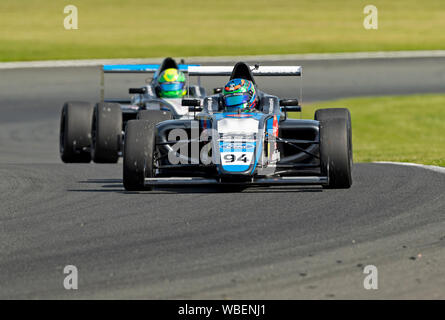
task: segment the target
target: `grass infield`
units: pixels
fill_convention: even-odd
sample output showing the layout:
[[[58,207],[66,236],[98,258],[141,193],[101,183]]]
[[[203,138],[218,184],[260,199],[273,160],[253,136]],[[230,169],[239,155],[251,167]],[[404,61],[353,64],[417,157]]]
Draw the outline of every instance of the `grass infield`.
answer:
[[[0,61],[65,59],[161,57],[279,54],[337,52],[404,50],[422,50],[445,49],[445,0],[372,0],[325,0],[321,1],[307,0],[226,0],[222,1],[196,0],[44,0],[17,0],[13,1],[0,1]],[[364,7],[370,3],[378,7],[378,30],[364,30]],[[78,30],[65,31],[63,24],[65,18],[64,7],[72,4],[78,7]]]
[[[315,110],[319,108],[336,107],[346,107],[350,110],[352,119],[353,141],[354,161],[360,162],[383,161],[390,161],[409,162],[445,166],[445,95],[431,95],[418,95],[354,98],[337,100],[303,106],[303,118],[313,118]],[[293,114],[294,118],[300,115]]]

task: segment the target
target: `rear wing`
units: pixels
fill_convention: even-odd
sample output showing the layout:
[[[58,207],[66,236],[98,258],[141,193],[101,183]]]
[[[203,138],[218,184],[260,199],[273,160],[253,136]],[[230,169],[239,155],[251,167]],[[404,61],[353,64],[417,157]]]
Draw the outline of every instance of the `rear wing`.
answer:
[[[104,73],[156,73],[160,66],[159,64],[116,64],[114,65],[106,65],[100,66],[101,76],[100,82],[101,91],[100,93],[102,102],[104,100],[104,86],[105,80]],[[188,78],[188,87],[190,84],[190,76],[197,76],[199,86],[201,86],[200,76],[230,76],[233,70],[233,66],[202,66],[195,64],[179,64],[178,66],[179,70],[185,73]],[[302,78],[302,66],[262,66],[257,65],[250,67],[253,76],[294,76]],[[300,101],[302,101],[302,86],[300,86]]]
[[[103,65],[102,68],[103,73],[155,73],[159,69],[160,65],[158,64],[118,64],[114,65]],[[178,69],[183,72],[188,72],[189,67],[198,67],[199,65],[178,64]]]
[[[302,66],[256,66],[251,68],[252,74],[255,76],[302,76]],[[232,74],[233,68],[232,66],[190,66],[188,69],[188,74],[191,76],[229,76]]]
[[[104,101],[105,95],[105,78],[104,74],[108,73],[112,73],[116,74],[117,73],[121,74],[130,73],[156,73],[159,68],[160,68],[160,64],[112,64],[108,65],[100,65],[100,95],[101,101]],[[187,74],[190,67],[200,67],[196,64],[190,65],[192,64],[179,64],[178,67],[179,70]],[[129,100],[122,100],[121,102],[129,103]]]
[[[256,65],[254,66],[249,66],[251,72],[253,76],[291,76],[298,77],[300,82],[299,91],[299,95],[298,99],[301,103],[303,99],[302,86],[302,66],[264,66]],[[198,84],[201,85],[200,76],[231,76],[234,69],[234,66],[189,66],[187,75],[188,77],[188,84],[190,84],[190,76],[198,76]]]

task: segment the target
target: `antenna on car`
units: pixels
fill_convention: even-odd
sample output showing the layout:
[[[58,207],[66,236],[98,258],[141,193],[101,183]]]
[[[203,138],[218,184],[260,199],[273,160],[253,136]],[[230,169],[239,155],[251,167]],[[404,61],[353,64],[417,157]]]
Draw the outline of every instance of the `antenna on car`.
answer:
[[[188,69],[187,72],[187,98],[190,98],[190,76],[188,72]],[[180,63],[184,65],[185,63],[185,59],[183,58],[181,58]]]

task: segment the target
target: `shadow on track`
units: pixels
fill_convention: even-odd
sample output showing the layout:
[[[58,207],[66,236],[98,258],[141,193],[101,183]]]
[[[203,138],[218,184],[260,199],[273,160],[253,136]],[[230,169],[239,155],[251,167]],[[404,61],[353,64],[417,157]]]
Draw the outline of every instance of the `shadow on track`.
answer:
[[[254,186],[250,187],[242,186],[217,186],[213,185],[209,186],[188,186],[166,187],[157,187],[153,190],[149,191],[125,191],[123,186],[122,179],[90,179],[82,181],[78,181],[78,183],[87,184],[102,184],[99,189],[98,187],[90,189],[86,188],[78,189],[68,189],[69,192],[113,192],[123,194],[190,194],[226,193],[271,193],[275,192],[282,193],[311,192],[321,192],[323,191],[322,187],[306,186],[276,186],[262,187]]]

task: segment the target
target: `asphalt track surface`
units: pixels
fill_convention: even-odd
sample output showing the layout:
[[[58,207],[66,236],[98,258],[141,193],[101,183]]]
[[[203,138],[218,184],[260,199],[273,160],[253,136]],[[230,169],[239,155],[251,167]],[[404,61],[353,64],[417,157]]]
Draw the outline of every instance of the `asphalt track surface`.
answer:
[[[224,191],[217,188],[168,188],[147,192],[125,192],[121,181],[122,165],[62,164],[58,155],[58,130],[60,109],[65,100],[97,101],[99,75],[94,68],[59,68],[47,69],[0,70],[0,299],[151,298],[238,298],[329,299],[352,298],[445,298],[445,175],[421,168],[384,164],[355,164],[353,171],[354,184],[350,190],[328,190],[292,187],[250,188],[241,193]],[[306,101],[324,100],[349,96],[445,92],[445,59],[368,60],[305,62],[304,92]],[[74,264],[79,270],[79,289],[67,291],[63,286],[63,267]],[[363,268],[367,265],[378,266],[378,290],[365,290]],[[129,77],[110,80],[107,95],[117,97],[135,82]],[[278,80],[265,83],[271,91],[290,97],[296,93],[289,84]],[[222,84],[215,79],[211,79],[212,85]]]

